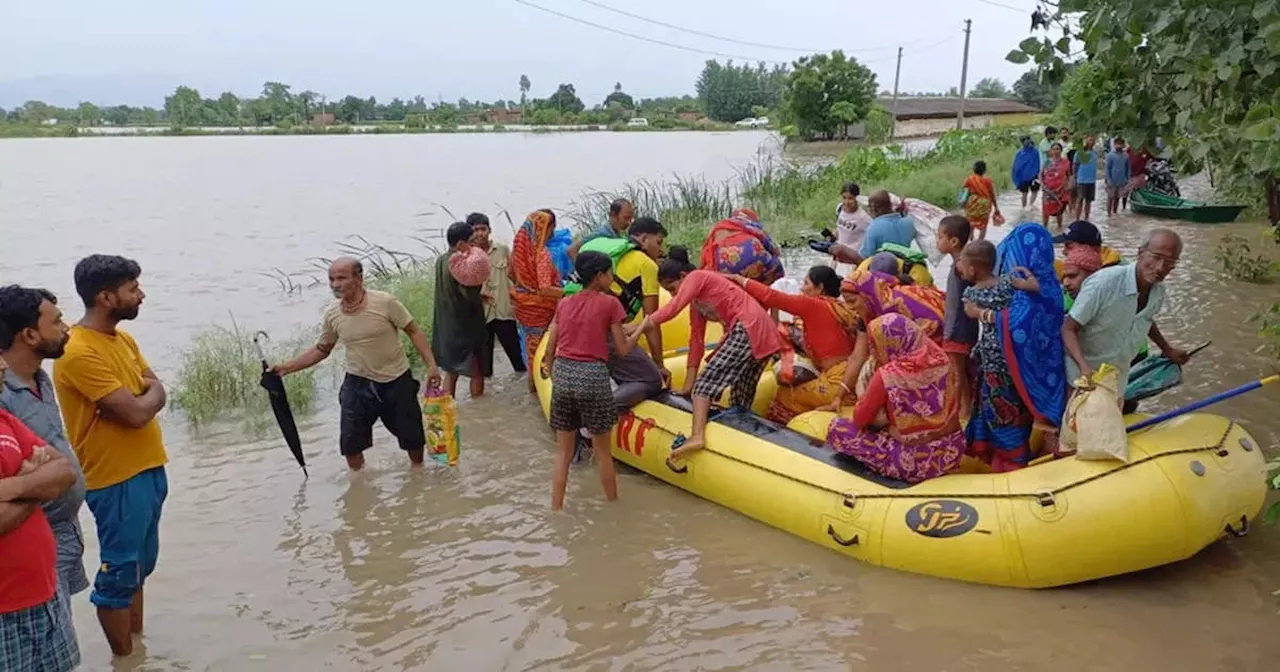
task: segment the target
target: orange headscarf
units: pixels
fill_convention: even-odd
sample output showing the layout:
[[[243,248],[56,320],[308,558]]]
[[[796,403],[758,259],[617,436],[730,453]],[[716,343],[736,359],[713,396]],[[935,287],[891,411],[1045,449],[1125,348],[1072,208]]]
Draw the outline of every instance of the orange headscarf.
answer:
[[[546,244],[554,232],[555,222],[552,214],[543,209],[530,213],[513,240],[509,269],[509,276],[512,282],[511,293],[517,320],[526,327],[544,328],[549,325],[554,315],[557,299],[538,294],[539,289],[560,286],[560,277]]]

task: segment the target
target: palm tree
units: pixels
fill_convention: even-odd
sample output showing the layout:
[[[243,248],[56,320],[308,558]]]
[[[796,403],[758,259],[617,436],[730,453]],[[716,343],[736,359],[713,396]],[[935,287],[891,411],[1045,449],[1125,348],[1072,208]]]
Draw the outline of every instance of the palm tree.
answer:
[[[523,112],[527,102],[527,94],[531,88],[531,83],[527,75],[521,74],[519,82],[519,86],[521,94],[520,104]]]

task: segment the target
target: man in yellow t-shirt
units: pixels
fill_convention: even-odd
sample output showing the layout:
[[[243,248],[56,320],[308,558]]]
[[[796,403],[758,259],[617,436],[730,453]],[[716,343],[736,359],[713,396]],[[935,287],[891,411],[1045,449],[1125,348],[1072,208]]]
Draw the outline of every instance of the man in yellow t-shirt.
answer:
[[[272,367],[273,372],[285,375],[306,369],[325,360],[340,341],[345,346],[345,376],[339,392],[340,417],[339,448],[352,472],[364,466],[363,451],[372,446],[372,428],[378,420],[393,434],[414,465],[423,463],[426,438],[419,401],[419,385],[413,377],[399,335],[403,331],[428,367],[427,388],[440,386],[440,375],[428,339],[404,305],[393,294],[364,288],[362,264],[354,258],[344,257],[334,261],[329,268],[330,287],[336,299],[324,312],[321,334],[316,344],[295,358]]]
[[[627,232],[636,249],[624,254],[616,263],[614,292],[625,286],[628,294],[642,296],[642,309],[629,317],[632,323],[637,323],[658,310],[659,298],[658,269],[657,260],[661,258],[667,232],[660,222],[650,217],[642,217],[634,220]],[[670,379],[670,372],[664,366],[661,328],[654,327],[646,334],[649,356],[638,348],[633,348],[626,357],[611,356],[608,366],[612,378],[617,385],[614,392],[615,405],[621,410],[626,410],[643,400],[659,393]]]
[[[116,327],[120,322],[136,318],[145,295],[137,282],[142,270],[135,261],[117,256],[93,255],[80,261],[73,272],[76,290],[87,308],[83,319],[72,327],[65,354],[54,362],[53,379],[67,433],[85,474],[86,501],[96,521],[101,563],[90,599],[97,608],[99,621],[114,655],[123,656],[132,652],[132,636],[143,631],[143,585],[155,568],[158,556],[158,528],[168,488],[165,467],[167,456],[156,416],[166,403],[165,389],[140,352],[132,336]]]

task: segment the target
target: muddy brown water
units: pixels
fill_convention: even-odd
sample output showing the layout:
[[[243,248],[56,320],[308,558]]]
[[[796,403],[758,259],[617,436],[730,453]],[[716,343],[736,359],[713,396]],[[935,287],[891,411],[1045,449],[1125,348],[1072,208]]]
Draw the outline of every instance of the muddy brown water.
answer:
[[[491,383],[489,397],[460,404],[465,449],[460,467],[410,471],[388,435],[379,432],[366,473],[349,476],[337,454],[334,394],[300,424],[314,479],[305,482],[278,440],[248,434],[235,422],[192,432],[174,412],[165,413],[171,492],[163,524],[161,565],[148,586],[148,632],[134,656],[112,663],[84,593],[73,601],[87,670],[1136,670],[1265,670],[1280,666],[1280,529],[1261,529],[1172,566],[1071,588],[1034,592],[967,585],[863,566],[634,472],[621,474],[621,501],[606,506],[590,468],[574,470],[565,514],[547,510],[552,437],[523,384],[503,371]],[[447,223],[437,203],[458,211],[564,207],[586,188],[610,188],[629,180],[695,173],[723,179],[770,145],[763,134],[678,133],[314,138],[159,138],[0,142],[0,210],[6,254],[0,257],[0,279],[52,287],[77,318],[69,274],[76,258],[94,251],[126,253],[141,260],[148,299],[132,329],[162,375],[172,380],[180,351],[199,327],[227,321],[228,310],[246,327],[282,333],[318,317],[323,291],[285,297],[263,272],[304,269],[309,257],[334,254],[334,241],[353,232],[388,245],[409,246],[414,228]],[[1234,283],[1217,270],[1212,251],[1223,233],[1257,228],[1241,224],[1224,227],[1174,225],[1187,242],[1160,325],[1176,344],[1215,343],[1188,368],[1186,384],[1154,405],[1165,409],[1247,381],[1271,370],[1245,317],[1280,297],[1280,289]],[[1263,389],[1214,409],[1244,423],[1273,455],[1280,454],[1280,391]],[[1098,220],[1108,243],[1131,255],[1153,221],[1129,215]],[[90,524],[88,567],[97,562]]]

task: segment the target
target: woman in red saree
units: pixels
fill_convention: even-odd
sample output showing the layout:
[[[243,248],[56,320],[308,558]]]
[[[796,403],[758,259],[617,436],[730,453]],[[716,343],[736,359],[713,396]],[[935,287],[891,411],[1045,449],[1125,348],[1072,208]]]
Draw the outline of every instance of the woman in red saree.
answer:
[[[806,276],[800,295],[791,295],[773,289],[759,282],[738,276],[734,277],[748,293],[766,308],[784,310],[798,318],[798,326],[784,323],[778,326],[783,340],[778,376],[779,387],[768,411],[769,418],[784,424],[803,412],[824,409],[835,410],[844,398],[852,399],[852,394],[845,393],[843,379],[854,349],[857,333],[858,315],[840,299],[840,279],[833,268],[823,265],[812,267]],[[808,358],[817,372],[816,377],[797,383],[796,377],[800,370],[794,365],[798,354]]]
[[[996,218],[995,225],[1001,224],[1003,219],[998,206],[996,190],[990,177],[986,176],[987,167],[984,161],[976,161],[973,167],[973,172],[967,179],[963,188],[969,193],[964,206],[965,217],[970,223],[971,228],[978,232],[977,240],[984,240],[986,236],[986,229],[994,214]]]
[[[563,293],[560,276],[546,244],[555,230],[555,216],[548,208],[530,213],[513,240],[508,272],[511,283],[511,294],[516,319],[524,334],[526,362],[529,373],[528,383],[530,392],[534,392],[534,355],[555,314],[556,306]]]
[[[1044,194],[1042,205],[1043,218],[1042,223],[1047,229],[1050,218],[1056,218],[1058,230],[1063,229],[1063,215],[1070,201],[1068,186],[1072,164],[1062,155],[1062,144],[1055,141],[1048,152],[1048,161],[1042,169],[1041,176],[1041,183]]]

